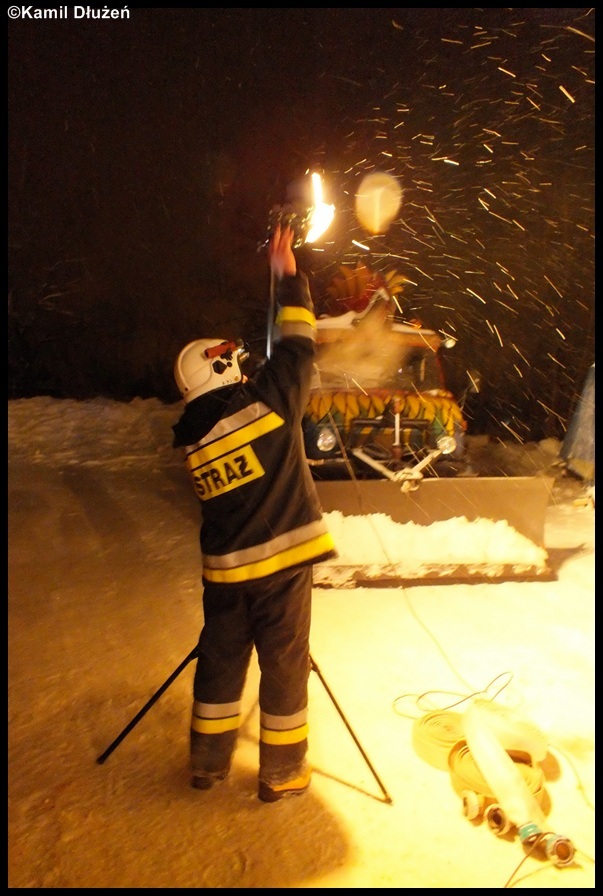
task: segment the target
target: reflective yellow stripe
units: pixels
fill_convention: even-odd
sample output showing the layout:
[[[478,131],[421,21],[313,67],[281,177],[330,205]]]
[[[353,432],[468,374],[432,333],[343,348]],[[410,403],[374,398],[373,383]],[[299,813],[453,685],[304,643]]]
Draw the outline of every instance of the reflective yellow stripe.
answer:
[[[260,728],[260,739],[264,744],[279,745],[285,745],[298,743],[308,738],[309,724],[305,724],[300,727],[284,731],[280,731],[272,729]]]
[[[207,581],[219,583],[234,583],[263,577],[298,564],[309,561],[334,549],[334,542],[330,533],[325,533],[302,544],[281,551],[271,557],[247,564],[228,569],[213,569],[204,565],[203,574]]]
[[[230,717],[217,719],[200,718],[193,715],[191,722],[191,728],[198,733],[207,734],[217,734],[237,729],[240,725],[240,715]]]
[[[280,554],[286,550],[305,544],[327,532],[327,528],[323,519],[318,519],[293,529],[288,530],[279,535],[251,547],[217,555],[204,553],[203,562],[209,569],[232,569],[249,564],[253,564]],[[230,713],[221,713],[225,715]]]
[[[189,454],[186,459],[190,469],[194,472],[196,467],[209,462],[249,443],[283,425],[284,421],[278,414],[271,412],[235,431],[216,439],[211,444],[205,445]]]
[[[313,312],[301,306],[282,306],[279,311],[276,320],[277,325],[290,322],[302,322],[307,324],[314,328],[316,325],[316,320]]]

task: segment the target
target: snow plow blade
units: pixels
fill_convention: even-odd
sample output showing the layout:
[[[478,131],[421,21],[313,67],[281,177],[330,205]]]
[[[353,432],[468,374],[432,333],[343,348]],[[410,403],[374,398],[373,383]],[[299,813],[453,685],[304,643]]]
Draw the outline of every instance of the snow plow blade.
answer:
[[[468,477],[423,479],[411,491],[403,491],[399,483],[388,480],[324,480],[316,482],[318,493],[337,545],[340,532],[340,544],[354,542],[354,556],[343,556],[315,567],[314,584],[325,587],[383,586],[395,584],[449,584],[467,581],[554,579],[544,545],[545,516],[554,480],[548,477]]]

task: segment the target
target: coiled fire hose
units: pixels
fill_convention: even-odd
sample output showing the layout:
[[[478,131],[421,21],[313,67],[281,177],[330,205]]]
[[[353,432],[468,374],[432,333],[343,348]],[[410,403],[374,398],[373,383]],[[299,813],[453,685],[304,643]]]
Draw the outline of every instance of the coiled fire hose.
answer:
[[[548,858],[558,865],[570,864],[576,852],[568,838],[544,830],[544,805],[546,797],[543,772],[538,763],[547,755],[546,740],[537,728],[507,709],[489,701],[476,701],[470,712],[463,714],[447,711],[430,712],[414,721],[412,736],[413,746],[417,754],[432,766],[449,772],[454,790],[461,797],[464,815],[471,820],[483,816],[492,831],[501,837],[516,825],[521,842],[529,847],[541,843]],[[479,753],[482,763],[489,771],[490,783],[486,780],[469,747],[467,740],[467,714],[472,740]],[[523,802],[534,817],[517,824],[515,807]],[[498,791],[494,793],[493,780]]]

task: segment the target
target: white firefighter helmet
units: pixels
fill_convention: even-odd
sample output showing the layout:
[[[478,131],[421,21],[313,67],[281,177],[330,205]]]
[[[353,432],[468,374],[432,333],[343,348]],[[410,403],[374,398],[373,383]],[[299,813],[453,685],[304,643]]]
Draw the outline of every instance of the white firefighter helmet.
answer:
[[[240,365],[249,355],[244,346],[242,340],[230,341],[219,339],[199,339],[186,345],[177,357],[174,367],[175,380],[182,396],[187,403],[206,393],[241,381],[243,377]]]

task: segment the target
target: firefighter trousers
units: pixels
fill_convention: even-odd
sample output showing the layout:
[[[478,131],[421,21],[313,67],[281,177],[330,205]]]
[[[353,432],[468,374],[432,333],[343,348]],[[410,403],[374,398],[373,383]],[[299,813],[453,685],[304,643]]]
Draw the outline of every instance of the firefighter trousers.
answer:
[[[260,720],[259,763],[259,780],[270,785],[285,783],[299,776],[304,771],[307,748],[308,680],[311,668],[309,645],[312,592],[312,566],[306,566],[276,574],[268,578],[233,587],[205,583],[203,598],[204,623],[199,640],[199,652],[194,677],[190,748],[193,774],[223,776],[229,769],[241,721],[242,696],[252,652],[255,646],[260,670],[259,695]]]

